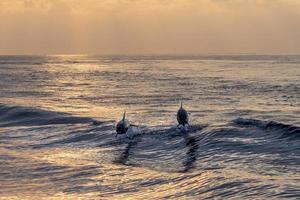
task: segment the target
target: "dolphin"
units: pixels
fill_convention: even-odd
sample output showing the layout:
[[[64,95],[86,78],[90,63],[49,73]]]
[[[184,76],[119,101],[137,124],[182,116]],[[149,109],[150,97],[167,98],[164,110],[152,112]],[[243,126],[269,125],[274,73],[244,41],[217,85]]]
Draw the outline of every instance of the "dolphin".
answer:
[[[119,134],[126,134],[126,133],[128,130],[130,126],[130,125],[129,121],[125,119],[126,111],[125,111],[123,115],[122,121],[121,119],[117,124],[116,129],[116,137]]]
[[[182,101],[181,104],[180,108],[177,113],[177,117],[178,125],[182,125],[185,126],[185,124],[189,124],[188,121],[188,114],[187,112],[183,107]]]

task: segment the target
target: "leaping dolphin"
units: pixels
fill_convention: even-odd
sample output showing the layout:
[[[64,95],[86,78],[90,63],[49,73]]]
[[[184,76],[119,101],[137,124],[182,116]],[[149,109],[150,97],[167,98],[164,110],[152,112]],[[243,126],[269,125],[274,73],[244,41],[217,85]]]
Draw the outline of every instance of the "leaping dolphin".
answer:
[[[130,126],[130,125],[129,121],[125,119],[126,111],[125,111],[123,115],[122,121],[121,119],[117,124],[116,129],[116,137],[119,134],[126,134],[126,133],[128,130]]]
[[[188,121],[188,114],[187,112],[183,107],[182,101],[181,104],[180,108],[177,113],[177,117],[178,125],[182,125],[185,126],[185,124],[189,124]]]

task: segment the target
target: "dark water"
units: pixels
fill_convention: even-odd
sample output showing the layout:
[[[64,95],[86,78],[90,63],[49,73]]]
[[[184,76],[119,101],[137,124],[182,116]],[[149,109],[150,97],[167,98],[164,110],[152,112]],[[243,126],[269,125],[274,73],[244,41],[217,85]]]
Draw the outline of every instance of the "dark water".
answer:
[[[300,199],[300,56],[247,56],[49,56],[0,56],[0,199],[190,199]],[[125,109],[128,119],[139,126],[143,134],[132,138],[118,139],[114,138],[116,121],[120,119]],[[190,114],[191,124],[187,133],[179,133],[174,127],[180,100],[184,101],[184,106]]]

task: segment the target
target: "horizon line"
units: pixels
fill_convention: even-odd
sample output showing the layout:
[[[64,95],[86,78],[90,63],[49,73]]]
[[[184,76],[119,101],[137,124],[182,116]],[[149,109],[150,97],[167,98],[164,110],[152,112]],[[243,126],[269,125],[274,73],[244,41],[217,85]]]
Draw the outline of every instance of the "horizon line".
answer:
[[[1,57],[8,56],[300,56],[300,53],[147,53],[143,54],[137,53],[129,53],[125,54],[117,53],[102,53],[96,54],[92,53],[88,54],[84,53],[74,53],[76,54],[71,53],[67,53],[55,54],[57,53],[51,54],[42,54],[44,53],[38,54],[29,54],[25,53],[27,54],[0,54]]]

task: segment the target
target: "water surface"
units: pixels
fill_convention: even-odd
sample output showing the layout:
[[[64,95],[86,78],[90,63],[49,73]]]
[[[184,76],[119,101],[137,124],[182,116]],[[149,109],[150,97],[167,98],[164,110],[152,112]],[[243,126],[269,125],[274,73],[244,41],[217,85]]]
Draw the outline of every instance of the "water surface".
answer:
[[[300,56],[280,56],[238,55],[236,56],[0,56],[0,199],[72,199],[80,197],[84,199],[227,199],[296,199],[300,197]],[[115,122],[120,119],[125,109],[128,119],[141,127],[142,135],[131,139],[115,140]],[[190,126],[187,134],[178,134],[174,128],[176,124],[176,112],[181,100],[190,114]]]

